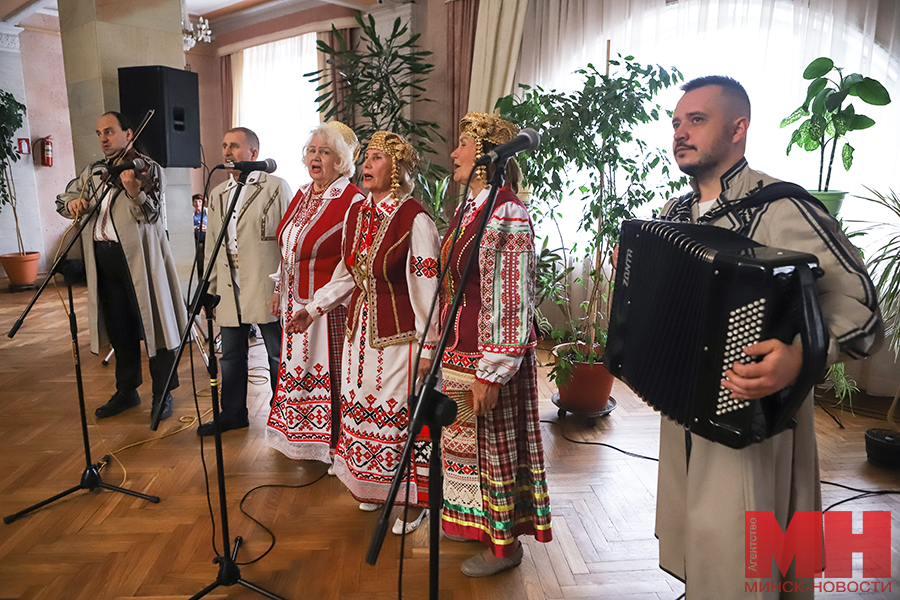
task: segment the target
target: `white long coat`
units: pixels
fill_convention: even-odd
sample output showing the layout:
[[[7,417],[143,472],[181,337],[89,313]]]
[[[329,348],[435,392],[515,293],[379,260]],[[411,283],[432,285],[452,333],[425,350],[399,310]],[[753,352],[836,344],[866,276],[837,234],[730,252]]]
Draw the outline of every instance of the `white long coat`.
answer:
[[[692,435],[690,458],[686,455],[685,430],[664,416],[661,426],[659,474],[656,523],[661,567],[686,582],[686,600],[727,599],[756,600],[778,598],[779,593],[745,593],[745,582],[764,581],[744,578],[744,511],[772,511],[783,531],[795,511],[821,511],[821,501],[818,458],[814,425],[812,391],[796,414],[797,426],[768,439],[738,450]],[[826,275],[817,281],[819,299],[830,335],[829,362],[868,355],[883,331],[874,289],[859,254],[843,234],[834,218],[794,199],[781,199],[757,208],[709,219],[709,225],[735,230],[764,245],[816,254]],[[723,193],[706,215],[712,215],[721,206],[744,198],[753,190],[777,181],[761,172],[752,171],[743,158],[722,177]],[[698,221],[697,199],[692,194],[665,205],[663,215],[681,214],[680,220]],[[812,590],[790,598],[812,598]]]
[[[128,198],[124,191],[117,188],[111,205],[110,214],[115,230],[124,252],[143,326],[145,349],[149,357],[155,356],[158,348],[176,349],[187,321],[185,305],[181,292],[176,266],[170,248],[165,228],[164,207],[165,177],[158,164],[147,157],[142,157],[149,165],[148,175],[159,179],[159,193],[149,195],[142,191],[136,203]],[[82,243],[88,286],[89,322],[92,353],[98,354],[101,347],[109,344],[105,323],[97,297],[97,275],[93,239],[93,227],[96,214],[83,230]],[[100,176],[92,173],[105,169],[105,161],[100,161],[90,165],[75,179],[69,183],[65,192],[57,197],[57,210],[64,218],[75,218],[68,210],[67,204],[81,195],[91,199],[90,206],[95,204],[93,193],[103,191]]]

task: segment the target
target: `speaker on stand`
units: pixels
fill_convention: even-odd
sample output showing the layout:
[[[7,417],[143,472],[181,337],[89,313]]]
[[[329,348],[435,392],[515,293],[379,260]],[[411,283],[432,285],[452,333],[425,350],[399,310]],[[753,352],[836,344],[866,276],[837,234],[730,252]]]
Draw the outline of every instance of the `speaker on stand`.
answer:
[[[141,122],[148,110],[152,109],[156,111],[140,138],[138,145],[144,149],[146,154],[163,167],[201,167],[199,109],[199,81],[197,73],[163,66],[153,65],[149,66],[123,67],[118,69],[120,111],[136,125]]]

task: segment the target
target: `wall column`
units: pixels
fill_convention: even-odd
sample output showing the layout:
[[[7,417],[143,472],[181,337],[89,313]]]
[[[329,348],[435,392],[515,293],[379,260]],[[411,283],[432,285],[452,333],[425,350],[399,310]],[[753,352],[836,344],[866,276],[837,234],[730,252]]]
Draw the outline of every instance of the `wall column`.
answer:
[[[111,110],[119,110],[118,67],[159,65],[183,69],[185,64],[182,36],[181,0],[66,0],[58,3],[64,63],[76,169],[77,173],[91,162],[103,158],[95,133],[95,125],[99,115]],[[192,208],[189,168],[167,168],[166,215],[171,244],[183,286],[187,283],[193,260]]]

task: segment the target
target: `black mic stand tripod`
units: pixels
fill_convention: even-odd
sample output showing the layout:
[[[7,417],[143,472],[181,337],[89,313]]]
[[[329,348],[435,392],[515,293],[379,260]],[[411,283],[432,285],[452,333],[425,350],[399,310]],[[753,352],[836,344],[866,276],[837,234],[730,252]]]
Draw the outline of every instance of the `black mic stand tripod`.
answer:
[[[439,584],[439,548],[443,500],[441,444],[442,429],[455,421],[457,414],[456,402],[436,389],[443,356],[451,330],[461,303],[466,284],[478,257],[478,249],[488,222],[491,216],[498,191],[503,185],[508,157],[504,157],[495,164],[495,171],[491,181],[491,188],[478,229],[472,243],[473,250],[470,254],[433,357],[430,371],[421,386],[417,397],[411,396],[408,401],[415,406],[408,428],[408,438],[384,505],[372,536],[366,558],[368,564],[375,565],[388,527],[389,517],[404,476],[409,467],[416,439],[423,426],[427,424],[432,445],[429,463],[429,599],[438,600]]]
[[[208,351],[207,369],[210,377],[211,393],[220,517],[223,542],[223,555],[214,557],[213,562],[219,565],[216,580],[189,599],[198,600],[218,587],[239,584],[271,600],[286,600],[242,578],[236,559],[242,540],[240,536],[236,537],[232,548],[230,542],[220,419],[218,367],[213,328],[213,310],[220,297],[208,295],[209,280],[216,263],[218,253],[222,247],[229,223],[250,171],[241,170],[216,240],[213,246],[208,264],[203,268],[203,257],[196,255],[198,273],[203,272],[197,291],[191,303],[186,326],[170,373],[163,392],[162,397],[167,393],[191,333],[191,327],[202,305],[206,315]],[[162,401],[158,411],[153,414],[151,429],[155,431],[159,424],[162,406]],[[219,164],[213,171],[224,166]]]
[[[101,463],[92,463],[85,404],[78,338],[78,332],[72,288],[73,275],[71,265],[66,259],[69,252],[95,214],[99,211],[101,200],[113,186],[111,177],[101,195],[96,195],[92,184],[91,189],[92,199],[96,201],[89,211],[81,219],[79,227],[57,259],[30,302],[9,332],[8,337],[13,338],[45,288],[56,273],[62,273],[65,279],[68,291],[70,331],[80,412],[86,467],[82,474],[79,484],[16,513],[4,517],[4,523],[9,524],[24,515],[80,490],[94,491],[99,488],[119,492],[147,500],[153,503],[160,503],[159,497],[145,494],[103,482],[100,471],[108,456]]]

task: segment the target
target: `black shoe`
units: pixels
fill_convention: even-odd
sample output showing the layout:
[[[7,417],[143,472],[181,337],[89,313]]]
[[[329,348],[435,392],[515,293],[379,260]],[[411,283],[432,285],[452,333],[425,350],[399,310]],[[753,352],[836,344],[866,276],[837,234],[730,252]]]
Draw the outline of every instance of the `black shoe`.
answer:
[[[140,404],[141,400],[137,390],[131,390],[130,392],[122,393],[117,391],[106,404],[99,407],[95,410],[96,417],[101,419],[119,414],[124,411]]]
[[[241,421],[230,421],[220,420],[221,433],[232,430],[245,428],[249,427],[249,421],[245,419]],[[202,437],[211,436],[215,434],[215,423],[211,421],[199,426],[197,430],[198,435]]]
[[[164,420],[170,417],[173,413],[173,398],[171,393],[167,393],[164,401],[160,401],[160,399],[154,396],[151,413],[151,424],[152,424],[158,411],[159,411],[161,406],[162,413],[159,418],[160,420]]]

